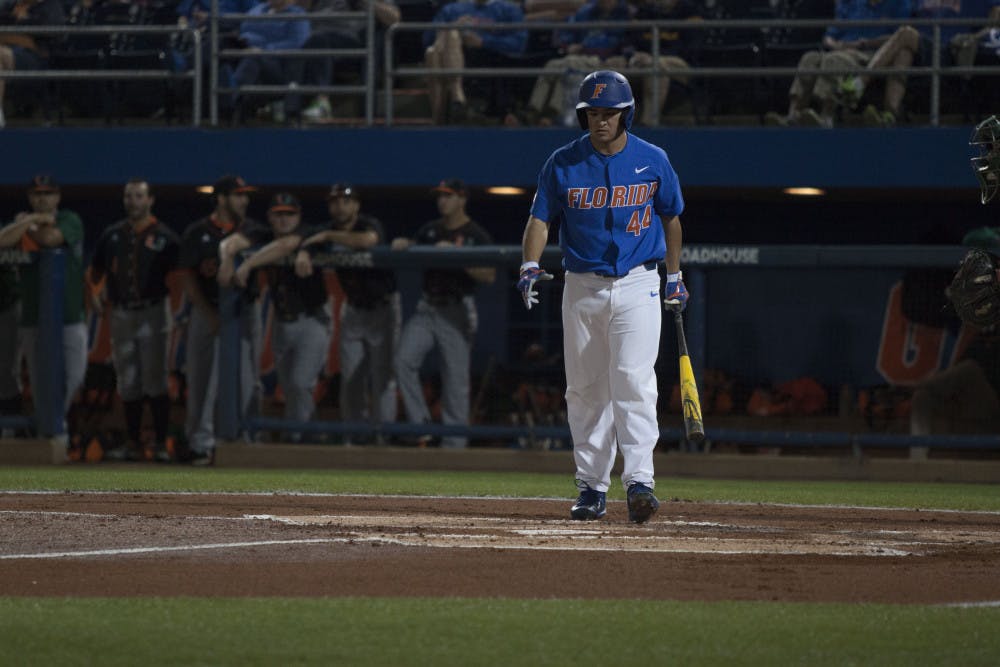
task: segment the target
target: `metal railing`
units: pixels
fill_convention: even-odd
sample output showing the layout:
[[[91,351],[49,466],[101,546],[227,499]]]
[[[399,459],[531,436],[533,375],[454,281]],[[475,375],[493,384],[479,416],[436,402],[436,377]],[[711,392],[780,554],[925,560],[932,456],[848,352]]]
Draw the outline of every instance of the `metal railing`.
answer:
[[[550,438],[570,440],[566,424],[551,426],[527,423],[515,426],[499,423],[464,425],[314,421],[302,422],[258,415],[242,420],[238,408],[239,356],[237,310],[239,303],[238,293],[230,288],[221,289],[222,344],[219,349],[219,406],[217,436],[235,441],[241,431],[279,430],[369,436],[466,436],[471,438],[534,442]],[[745,264],[733,264],[724,260],[721,251],[732,246],[688,246],[682,260],[693,294],[706,294],[706,272],[790,268],[806,271],[863,268],[954,267],[965,249],[959,246],[839,246],[795,245],[791,246],[759,246]],[[34,428],[40,436],[51,437],[63,434],[63,367],[61,356],[62,307],[65,282],[65,250],[50,249],[30,254],[11,249],[0,251],[0,264],[20,265],[33,261],[40,261],[39,339],[35,349],[38,354],[39,386],[33,387],[35,412],[32,418],[0,415],[0,426],[7,428]],[[953,450],[1000,450],[1000,433],[919,436],[871,430],[779,430],[780,422],[760,420],[761,429],[730,428],[714,423],[709,416],[707,432],[710,441],[776,447],[849,448],[856,457],[864,456],[866,450],[923,447]],[[520,245],[496,245],[460,248],[414,247],[402,252],[380,247],[367,251],[329,253],[315,258],[317,267],[374,267],[390,269],[427,267],[494,266],[515,271],[520,261]],[[689,344],[697,378],[704,379],[706,310],[711,302],[694,298],[686,311]],[[678,419],[671,419],[673,425],[659,428],[663,443],[680,442],[685,438]],[[555,268],[563,253],[550,244],[543,253],[541,265]]]
[[[199,127],[201,118],[202,62],[201,35],[197,30],[174,25],[170,26],[147,25],[137,26],[108,25],[104,26],[0,26],[0,35],[7,34],[49,36],[124,35],[162,35],[189,34],[194,46],[192,70],[176,71],[165,69],[136,70],[92,69],[51,69],[22,71],[14,70],[2,72],[3,80],[116,80],[120,81],[141,80],[190,80],[192,84],[192,126]]]
[[[365,100],[364,125],[374,125],[377,88],[375,67],[376,27],[373,4],[366,11],[288,14],[287,21],[306,20],[316,24],[353,20],[365,20],[365,47],[352,49],[296,49],[261,51],[221,48],[219,21],[275,21],[275,15],[219,14],[215,0],[208,26],[209,122],[213,127],[219,124],[219,96],[236,93],[249,95],[328,94],[363,95]],[[1000,66],[942,66],[942,27],[968,27],[971,31],[991,24],[985,18],[833,21],[826,19],[777,20],[773,19],[680,21],[583,22],[579,23],[528,21],[520,23],[466,26],[448,25],[447,30],[534,31],[612,29],[633,32],[644,28],[650,31],[653,63],[661,54],[663,32],[726,30],[755,31],[766,54],[770,30],[824,29],[833,24],[844,27],[930,27],[932,31],[932,62],[927,66],[899,68],[824,68],[824,74],[839,75],[863,74],[877,78],[898,75],[930,78],[929,124],[940,125],[942,77],[1000,75]],[[201,31],[191,27],[154,25],[130,26],[0,26],[0,34],[56,35],[60,36],[134,34],[188,34],[193,44],[193,66],[187,71],[160,70],[58,69],[2,72],[5,80],[190,80],[192,84],[192,126],[200,126],[202,118],[203,56]],[[294,82],[283,85],[252,85],[235,88],[219,86],[220,61],[263,56],[282,58],[351,58],[364,60],[365,81],[356,85],[304,86]],[[394,124],[393,90],[398,79],[467,76],[487,78],[516,78],[552,76],[553,72],[542,67],[466,68],[429,68],[419,64],[394,63],[396,38],[405,33],[445,29],[443,24],[431,22],[402,22],[386,27],[381,46],[384,52],[384,125]],[[683,74],[688,79],[731,77],[786,78],[796,76],[799,68],[766,66],[704,67],[694,63]],[[622,69],[629,77],[648,77],[652,87],[652,100],[670,73],[657,67]]]
[[[209,20],[210,67],[210,122],[215,127],[219,121],[219,97],[226,94],[269,95],[343,93],[365,95],[365,123],[369,126],[374,125],[375,107],[375,26],[374,3],[370,3],[366,11],[288,13],[279,15],[233,14],[218,15],[218,0],[212,0],[212,14]],[[219,21],[232,22],[236,21],[263,22],[308,20],[312,24],[334,23],[353,20],[365,20],[365,48],[305,49],[292,49],[253,51],[241,49],[223,49],[220,45]],[[219,61],[238,59],[247,57],[308,58],[323,58],[338,57],[364,60],[365,82],[358,85],[336,85],[306,86],[293,82],[282,85],[247,85],[234,88],[219,85]]]
[[[220,346],[219,403],[230,407],[218,427],[218,437],[235,441],[241,432],[279,431],[356,436],[369,438],[430,435],[436,437],[462,436],[474,439],[538,442],[549,438],[571,442],[568,425],[482,423],[471,425],[396,422],[378,423],[311,420],[300,422],[278,417],[251,415],[241,420],[237,410],[239,346],[232,342],[239,334],[235,328],[228,329],[229,343]],[[843,246],[791,245],[754,247],[751,261],[738,265],[725,260],[722,251],[733,246],[688,246],[682,259],[686,281],[694,294],[706,294],[707,274],[714,270],[754,270],[780,268],[815,270],[870,268],[954,267],[965,250],[962,246]],[[873,449],[901,450],[924,447],[946,450],[1000,450],[1000,433],[919,435],[863,430],[775,430],[774,422],[760,421],[761,429],[719,426],[709,416],[707,434],[710,442],[779,447],[801,447],[813,449],[846,449],[857,459]],[[364,251],[336,251],[315,256],[314,266],[397,269],[401,268],[491,266],[515,270],[521,259],[521,245],[489,245],[476,247],[448,248],[413,246],[403,252],[380,246]],[[707,302],[703,299],[690,301],[685,319],[695,376],[703,381],[706,355]],[[672,426],[660,426],[660,442],[685,444],[684,433],[674,418]],[[563,255],[559,247],[547,245],[539,262],[555,269]],[[235,310],[239,299],[230,288],[222,288],[222,300]],[[235,324],[237,312],[222,310],[222,320]]]
[[[936,126],[940,123],[940,84],[942,76],[1000,75],[1000,66],[959,67],[941,65],[941,28],[953,26],[980,28],[989,24],[985,17],[973,19],[896,19],[833,21],[829,19],[763,20],[706,20],[634,21],[626,23],[619,21],[572,22],[533,22],[464,26],[447,26],[447,29],[468,30],[510,31],[611,29],[632,32],[645,27],[651,30],[651,54],[656,64],[661,53],[663,31],[694,30],[700,31],[734,29],[759,31],[760,41],[757,45],[766,49],[768,31],[772,29],[824,29],[833,24],[842,27],[932,27],[932,62],[929,66],[898,68],[885,67],[868,69],[853,67],[823,69],[823,75],[847,75],[863,73],[871,76],[914,75],[929,76],[931,81],[930,124]],[[389,26],[385,39],[385,106],[386,124],[391,126],[393,118],[392,89],[396,77],[444,77],[466,75],[491,78],[534,77],[552,74],[551,70],[535,67],[513,68],[431,68],[420,66],[393,66],[393,39],[398,33],[406,32],[444,29],[443,24],[430,22],[410,22]],[[799,73],[798,67],[701,67],[693,64],[682,75],[687,78],[736,77],[790,77]],[[658,67],[622,69],[622,73],[628,76],[650,77],[652,85],[651,99],[655,99],[663,79],[672,74]],[[817,41],[816,49],[822,48]]]

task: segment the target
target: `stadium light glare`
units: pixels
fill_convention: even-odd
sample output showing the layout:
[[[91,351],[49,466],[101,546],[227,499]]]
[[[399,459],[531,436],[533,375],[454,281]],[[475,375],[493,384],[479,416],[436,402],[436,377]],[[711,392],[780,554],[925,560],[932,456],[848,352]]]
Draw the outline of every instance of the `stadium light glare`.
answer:
[[[506,196],[522,195],[526,192],[524,188],[511,186],[492,186],[487,189],[487,193],[495,195]]]
[[[823,196],[827,193],[824,189],[813,187],[788,187],[783,190],[785,194],[793,196]]]

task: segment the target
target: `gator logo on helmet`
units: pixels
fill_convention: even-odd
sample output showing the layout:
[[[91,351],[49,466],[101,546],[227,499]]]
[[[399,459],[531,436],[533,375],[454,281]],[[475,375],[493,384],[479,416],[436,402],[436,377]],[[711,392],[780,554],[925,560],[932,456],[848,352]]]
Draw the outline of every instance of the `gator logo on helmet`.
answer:
[[[598,99],[608,85],[605,83],[596,83],[594,89],[590,99]]]

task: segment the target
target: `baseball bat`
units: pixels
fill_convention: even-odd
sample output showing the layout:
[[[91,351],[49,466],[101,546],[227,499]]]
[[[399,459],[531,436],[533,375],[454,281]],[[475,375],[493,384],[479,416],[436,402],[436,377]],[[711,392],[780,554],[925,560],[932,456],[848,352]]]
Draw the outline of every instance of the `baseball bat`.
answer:
[[[684,426],[687,439],[696,444],[700,444],[705,438],[704,426],[698,390],[694,376],[687,347],[682,313],[678,308],[674,312],[674,318],[677,336],[679,357],[680,379],[680,389]]]

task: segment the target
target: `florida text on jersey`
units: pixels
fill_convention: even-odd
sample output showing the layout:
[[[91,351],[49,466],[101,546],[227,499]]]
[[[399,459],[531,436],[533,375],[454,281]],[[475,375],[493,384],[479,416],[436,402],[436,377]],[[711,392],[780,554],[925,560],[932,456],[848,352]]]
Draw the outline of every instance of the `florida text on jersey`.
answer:
[[[684,205],[677,176],[663,150],[631,134],[625,148],[611,157],[597,152],[586,135],[553,152],[542,169],[531,215],[550,223],[560,222],[560,244],[563,250],[565,269],[574,272],[596,272],[613,275],[624,275],[631,269],[646,262],[663,260],[666,248],[662,222],[680,214]]]

